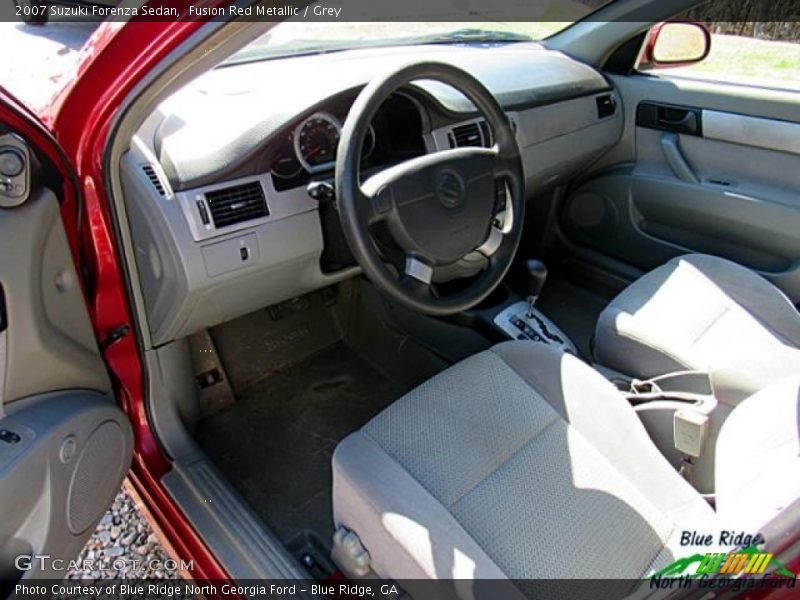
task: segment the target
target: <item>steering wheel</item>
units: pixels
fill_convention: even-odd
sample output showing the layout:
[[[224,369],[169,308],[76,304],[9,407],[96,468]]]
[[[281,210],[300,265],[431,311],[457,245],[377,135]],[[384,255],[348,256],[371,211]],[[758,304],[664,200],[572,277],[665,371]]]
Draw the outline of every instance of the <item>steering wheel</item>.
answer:
[[[508,119],[493,96],[477,79],[455,66],[436,62],[421,62],[408,65],[373,79],[361,92],[352,106],[342,129],[337,152],[335,188],[344,235],[363,272],[381,292],[410,309],[430,315],[444,316],[461,312],[479,303],[493,291],[506,274],[520,242],[524,210],[524,182],[519,148]],[[488,123],[495,144],[491,148],[463,147],[423,155],[390,167],[360,182],[361,149],[375,112],[391,94],[403,86],[420,79],[435,80],[455,88],[471,101]],[[465,287],[449,294],[441,292],[432,280],[434,268],[455,263],[475,251],[486,257],[486,267]],[[375,243],[374,232],[378,224],[385,225],[393,241],[403,251],[402,270],[386,263]],[[505,223],[501,228],[496,222],[496,185],[498,181],[506,185]]]

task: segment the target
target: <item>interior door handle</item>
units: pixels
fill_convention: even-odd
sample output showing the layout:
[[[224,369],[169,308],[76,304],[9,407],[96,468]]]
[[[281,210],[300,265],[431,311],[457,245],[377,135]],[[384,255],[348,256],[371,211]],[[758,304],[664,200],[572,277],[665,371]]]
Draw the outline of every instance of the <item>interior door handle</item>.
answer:
[[[696,132],[697,126],[697,118],[695,113],[687,110],[683,117],[675,119],[663,118],[663,117],[658,120],[659,125],[665,128],[679,130],[684,130],[692,132]]]
[[[675,133],[668,132],[663,134],[661,138],[661,146],[667,162],[672,170],[679,179],[684,182],[698,184],[700,181],[684,157],[680,149],[678,135]]]
[[[636,125],[643,127],[682,134],[698,136],[702,136],[702,110],[697,108],[643,102],[638,105],[637,110]]]

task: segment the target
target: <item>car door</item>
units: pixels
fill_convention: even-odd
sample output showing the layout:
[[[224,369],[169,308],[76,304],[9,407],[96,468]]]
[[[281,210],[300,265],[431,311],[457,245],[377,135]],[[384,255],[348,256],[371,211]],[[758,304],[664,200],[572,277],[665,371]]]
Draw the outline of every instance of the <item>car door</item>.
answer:
[[[61,214],[74,216],[78,190],[67,171],[57,144],[31,114],[0,87],[0,578],[6,583],[25,578],[64,578],[67,561],[74,560],[115,496],[129,468],[132,451],[131,425],[114,400],[113,388],[97,344],[86,305],[80,272],[73,259],[76,251],[67,234]]]
[[[571,191],[562,209],[561,224],[568,237],[603,254],[623,261],[647,271],[683,252],[702,252],[728,258],[762,273],[798,304],[800,298],[800,93],[761,85],[745,85],[705,78],[679,76],[671,70],[645,72],[635,69],[625,73],[608,73],[624,105],[625,127],[621,141],[593,176]]]

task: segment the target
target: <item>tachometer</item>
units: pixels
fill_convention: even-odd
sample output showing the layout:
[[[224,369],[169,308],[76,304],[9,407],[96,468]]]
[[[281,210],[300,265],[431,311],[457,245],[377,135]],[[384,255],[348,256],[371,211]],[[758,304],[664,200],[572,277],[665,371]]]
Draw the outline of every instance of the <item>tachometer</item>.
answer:
[[[306,170],[313,173],[333,167],[335,161],[337,147],[339,140],[341,125],[338,119],[329,113],[317,112],[306,119],[295,129],[294,138],[294,147],[299,161]]]

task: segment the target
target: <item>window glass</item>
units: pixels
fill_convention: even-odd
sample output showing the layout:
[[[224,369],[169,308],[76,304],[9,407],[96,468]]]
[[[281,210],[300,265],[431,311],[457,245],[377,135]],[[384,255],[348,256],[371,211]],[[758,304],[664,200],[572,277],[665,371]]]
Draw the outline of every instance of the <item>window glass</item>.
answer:
[[[647,70],[661,75],[687,77],[772,88],[782,88],[800,92],[800,3],[796,0],[743,0],[737,3],[726,0],[713,0],[679,15],[674,20],[699,22],[705,24],[712,33],[711,51],[703,61],[689,66],[656,68]]]
[[[610,3],[610,0],[526,0],[529,4],[530,18],[538,20],[505,22],[494,20],[502,17],[502,11],[495,10],[485,14],[470,10],[471,21],[465,22],[454,21],[465,11],[459,2],[454,4],[453,21],[441,20],[410,22],[399,4],[397,15],[386,15],[397,20],[378,22],[313,22],[290,19],[279,24],[231,58],[229,63],[266,59],[302,53],[326,52],[346,49],[407,44],[488,43],[508,43],[540,40],[555,34],[588,17],[597,10]],[[320,2],[311,4],[311,11]]]

